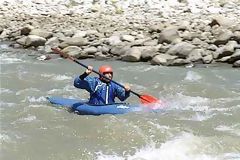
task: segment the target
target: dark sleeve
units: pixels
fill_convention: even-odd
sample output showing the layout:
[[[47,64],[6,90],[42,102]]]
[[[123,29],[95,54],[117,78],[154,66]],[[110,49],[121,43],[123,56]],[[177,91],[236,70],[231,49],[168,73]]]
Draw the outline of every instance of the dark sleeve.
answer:
[[[127,91],[123,88],[117,85],[115,85],[116,89],[115,87],[116,91],[116,95],[119,99],[119,100],[123,101],[127,99],[130,95],[130,91]]]
[[[88,75],[85,71],[83,74],[78,77],[82,80],[84,80]]]

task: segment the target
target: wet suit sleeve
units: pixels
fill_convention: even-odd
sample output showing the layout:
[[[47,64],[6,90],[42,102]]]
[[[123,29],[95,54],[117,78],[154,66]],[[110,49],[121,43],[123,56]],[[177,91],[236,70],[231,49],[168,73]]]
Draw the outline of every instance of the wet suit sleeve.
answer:
[[[76,88],[85,89],[89,92],[91,92],[89,93],[93,92],[96,79],[95,81],[95,78],[91,77],[89,77],[87,76],[89,75],[84,72],[82,75],[76,77],[74,81],[74,85]]]
[[[83,74],[78,77],[82,80],[84,80],[88,75],[85,71]]]
[[[125,91],[125,89],[121,87],[116,85],[116,91],[115,89],[116,93],[116,96],[122,101],[126,100],[130,95],[130,91]]]

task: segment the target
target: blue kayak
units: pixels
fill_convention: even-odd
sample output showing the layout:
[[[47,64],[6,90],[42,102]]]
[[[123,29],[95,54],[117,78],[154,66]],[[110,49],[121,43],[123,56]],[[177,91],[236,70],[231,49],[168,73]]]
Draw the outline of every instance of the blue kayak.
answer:
[[[59,106],[67,107],[76,113],[82,115],[93,115],[112,114],[123,114],[131,112],[150,111],[152,111],[152,109],[139,105],[133,105],[125,103],[120,103],[104,105],[92,105],[88,104],[86,100],[81,100],[64,98],[60,97],[47,97],[48,101],[52,104]]]

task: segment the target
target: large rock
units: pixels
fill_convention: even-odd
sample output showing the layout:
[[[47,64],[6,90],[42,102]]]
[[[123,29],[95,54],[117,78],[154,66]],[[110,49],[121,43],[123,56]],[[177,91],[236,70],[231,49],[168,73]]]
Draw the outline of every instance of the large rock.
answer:
[[[126,51],[125,55],[124,55],[120,58],[124,61],[132,62],[136,62],[140,61],[141,55],[142,53],[140,49],[136,47],[132,47],[134,48],[130,48],[130,49]]]
[[[154,47],[142,47],[142,51],[141,58],[142,61],[146,62],[150,60],[157,54],[158,48]]]
[[[232,31],[228,30],[226,30],[222,31],[222,32],[216,39],[214,43],[216,45],[220,45],[225,44],[230,40],[233,35]]]
[[[166,54],[174,55],[179,57],[182,58],[186,58],[191,52],[195,47],[195,46],[189,43],[185,42],[180,42],[182,43],[179,43],[175,45],[168,50]]]
[[[82,49],[80,47],[74,46],[69,46],[65,48],[61,51],[68,54],[71,56],[75,57],[76,58],[80,58],[82,54]]]
[[[29,34],[34,28],[34,27],[30,25],[27,25],[20,30],[21,35],[27,35],[25,36],[29,35]]]
[[[121,35],[120,39],[123,41],[133,42],[135,39],[135,37],[130,35]]]
[[[61,46],[63,46],[63,48],[67,47],[68,46],[80,46],[78,47],[83,46],[85,46],[89,44],[88,40],[84,38],[80,37],[76,37],[74,38],[65,38],[63,42],[62,41]]]
[[[150,25],[149,30],[150,33],[156,32],[159,33],[164,29],[164,26],[161,22],[160,24]]]
[[[81,31],[77,30],[72,37],[74,38],[77,37],[83,37],[83,38],[87,36],[87,31]]]
[[[204,64],[210,64],[213,60],[213,55],[211,54],[208,55],[203,57],[202,60]]]
[[[89,55],[95,55],[93,54],[97,53],[97,51],[98,51],[96,47],[92,46],[90,47],[88,47],[84,49],[84,52]]]
[[[51,37],[50,40],[49,38],[45,44],[46,45],[53,46],[59,44],[59,41],[57,37]]]
[[[218,52],[218,57],[217,58],[219,59],[226,56],[231,56],[234,52],[236,45],[237,47],[237,42],[235,41],[229,41],[226,45],[219,48],[218,47],[217,54]]]
[[[42,37],[34,35],[30,35],[28,36],[27,37],[25,42],[25,46],[29,47],[30,46],[38,47],[39,46],[44,46],[46,41],[46,39]]]
[[[171,66],[182,66],[190,63],[188,60],[179,58],[177,59],[175,59],[171,61],[169,61],[168,65]]]
[[[215,25],[224,26],[222,27],[228,28],[232,26],[233,23],[234,25],[234,21],[228,18],[221,15],[217,15],[213,17],[211,23],[209,24],[211,27]]]
[[[26,45],[26,42],[27,36],[23,36],[22,38],[16,40],[17,43],[20,44],[24,46]]]
[[[52,37],[53,33],[52,35],[52,32],[49,32],[45,30],[41,29],[32,29],[34,30],[30,30],[32,31],[28,34],[33,35],[34,35],[42,37],[46,39]]]
[[[193,49],[188,56],[187,59],[192,62],[202,62],[202,57],[203,59],[202,55],[205,51],[202,49]]]
[[[233,34],[232,39],[236,41],[240,44],[240,31],[235,31]]]
[[[175,41],[175,40],[180,38],[180,37],[177,31],[178,31],[178,28],[176,27],[174,28],[167,28],[163,30],[160,34],[158,39],[158,43],[162,43],[166,42],[167,43],[171,43]]]
[[[240,49],[238,49],[234,52],[235,53],[231,55],[228,61],[230,63],[234,63],[236,61],[240,60]]]
[[[126,52],[126,51],[130,49],[130,46],[126,45],[127,46],[113,46],[110,51],[111,54],[118,56],[124,55]]]
[[[177,59],[177,56],[173,56],[165,54],[160,54],[155,56],[154,56],[150,62],[152,65],[168,65],[169,60],[170,61],[174,61],[172,60]]]
[[[239,60],[235,62],[234,61],[233,67],[238,68],[240,67],[240,60]]]
[[[121,43],[122,42],[120,36],[114,36],[116,35],[109,37],[107,40],[107,44],[111,45],[114,46],[112,45],[117,45]]]

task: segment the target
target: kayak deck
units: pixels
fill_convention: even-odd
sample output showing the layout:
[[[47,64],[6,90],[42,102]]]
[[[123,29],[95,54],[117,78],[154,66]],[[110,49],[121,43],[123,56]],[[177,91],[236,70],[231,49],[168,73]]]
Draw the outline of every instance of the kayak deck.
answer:
[[[47,100],[52,104],[59,106],[63,106],[69,108],[76,113],[82,115],[93,115],[112,114],[123,114],[131,112],[149,111],[153,110],[146,107],[144,107],[140,105],[132,105],[125,103],[121,103],[102,105],[92,105],[88,104],[86,100],[81,100],[64,98],[60,97],[47,97]]]

